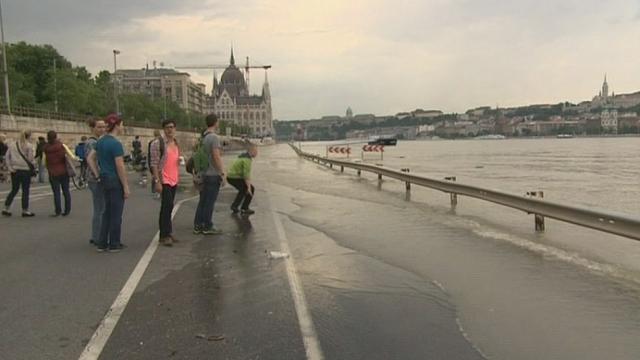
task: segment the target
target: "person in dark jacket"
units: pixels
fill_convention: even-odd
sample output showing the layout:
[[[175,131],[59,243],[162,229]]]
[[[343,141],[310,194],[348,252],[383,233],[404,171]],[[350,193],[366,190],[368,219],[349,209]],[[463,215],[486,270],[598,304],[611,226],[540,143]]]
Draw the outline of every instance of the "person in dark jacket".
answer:
[[[43,151],[47,170],[49,175],[49,179],[54,197],[54,205],[55,211],[53,217],[70,215],[71,207],[71,197],[69,189],[69,184],[70,176],[67,169],[67,158],[75,160],[74,156],[67,146],[62,143],[57,137],[57,133],[52,130],[47,133],[47,143],[44,147]],[[61,205],[61,191],[64,197],[64,212]]]
[[[235,214],[239,212],[244,215],[250,215],[255,212],[249,208],[256,188],[251,183],[251,175],[252,159],[256,157],[258,153],[257,147],[255,144],[251,144],[247,152],[242,154],[234,161],[229,170],[227,177],[228,183],[237,189],[238,193],[231,206],[231,210]]]
[[[44,183],[44,178],[45,168],[43,158],[43,151],[45,144],[46,146],[46,141],[44,137],[40,136],[37,143],[36,149],[36,153],[35,157],[37,162],[38,172],[38,182],[40,183]]]
[[[1,133],[0,134],[0,182],[6,182],[7,180],[8,173],[5,160],[5,157],[8,150],[8,147],[6,143],[6,135]]]

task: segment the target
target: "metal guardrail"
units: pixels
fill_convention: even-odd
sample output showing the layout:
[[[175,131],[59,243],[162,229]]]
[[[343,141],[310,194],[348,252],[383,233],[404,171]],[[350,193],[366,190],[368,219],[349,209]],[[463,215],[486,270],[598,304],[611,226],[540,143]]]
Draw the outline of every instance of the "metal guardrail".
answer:
[[[536,230],[544,230],[544,219],[540,228],[539,222],[542,216],[569,223],[633,239],[640,240],[640,218],[627,214],[608,211],[591,209],[573,205],[567,205],[545,200],[462,184],[449,180],[441,180],[429,178],[374,165],[331,159],[304,152],[291,144],[290,145],[300,157],[322,164],[328,164],[332,167],[339,166],[343,172],[345,167],[358,170],[358,175],[363,171],[378,174],[379,181],[384,176],[402,181],[407,184],[407,192],[410,188],[410,183],[452,194],[452,207],[458,202],[454,198],[458,195],[466,196],[502,205],[536,215]]]
[[[80,122],[86,121],[87,116],[83,116],[75,113],[59,112],[51,111],[40,109],[25,107],[15,106],[11,108],[11,115],[27,117],[40,118],[69,121]],[[2,105],[4,106],[0,106],[0,113],[2,114],[9,115],[9,113],[6,106]]]

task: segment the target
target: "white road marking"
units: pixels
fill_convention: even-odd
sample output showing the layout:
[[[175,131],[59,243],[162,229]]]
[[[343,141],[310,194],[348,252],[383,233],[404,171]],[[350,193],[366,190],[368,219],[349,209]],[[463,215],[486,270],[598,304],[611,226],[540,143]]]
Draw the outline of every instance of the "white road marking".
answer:
[[[281,251],[291,255],[285,259],[287,273],[290,287],[298,319],[303,341],[305,348],[307,359],[312,360],[322,360],[323,356],[310,312],[309,311],[302,285],[297,275],[294,259],[290,252],[287,236],[279,214],[271,208],[277,232],[281,245]]]
[[[157,232],[127,281],[96,330],[89,342],[80,356],[78,360],[97,360],[116,326],[128,303],[150,262],[158,246],[159,232]],[[183,203],[194,199],[198,197],[196,196],[179,201],[174,208],[171,217],[173,218]]]

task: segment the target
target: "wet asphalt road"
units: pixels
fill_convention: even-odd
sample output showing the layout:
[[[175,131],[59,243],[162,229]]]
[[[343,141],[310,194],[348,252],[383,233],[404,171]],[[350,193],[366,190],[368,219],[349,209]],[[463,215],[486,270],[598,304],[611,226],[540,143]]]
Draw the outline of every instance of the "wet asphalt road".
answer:
[[[482,359],[480,353],[465,339],[456,322],[456,310],[449,303],[446,294],[434,285],[412,274],[339,246],[323,233],[295,222],[286,212],[295,206],[286,196],[290,190],[269,183],[269,178],[257,180],[256,214],[249,218],[232,216],[228,208],[234,194],[230,186],[223,190],[216,208],[215,223],[224,230],[224,235],[205,237],[191,234],[191,224],[196,202],[185,202],[174,219],[174,231],[181,242],[172,248],[158,249],[99,359],[306,359],[305,350],[283,259],[269,259],[265,253],[281,248],[272,212],[276,212],[282,220],[324,358],[329,359]],[[89,191],[73,192],[73,212],[68,218],[50,218],[46,215],[52,211],[51,199],[43,187],[41,197],[33,202],[32,209],[38,215],[30,220],[16,217],[0,219],[0,359],[75,359],[79,356],[157,231],[157,214],[159,203],[151,198],[145,189],[134,186],[134,194],[126,204],[123,240],[129,248],[118,254],[97,254],[88,243],[90,204]]]

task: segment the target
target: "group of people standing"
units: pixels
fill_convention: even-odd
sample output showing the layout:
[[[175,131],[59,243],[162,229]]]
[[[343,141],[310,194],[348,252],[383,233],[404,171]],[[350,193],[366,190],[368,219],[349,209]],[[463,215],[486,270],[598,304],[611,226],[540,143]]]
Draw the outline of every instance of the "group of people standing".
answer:
[[[228,174],[225,171],[222,155],[223,145],[216,133],[219,125],[216,114],[210,114],[205,119],[207,128],[201,135],[200,144],[207,156],[208,166],[199,174],[194,174],[194,182],[199,190],[199,199],[195,214],[192,233],[200,235],[217,235],[223,232],[213,224],[213,212],[221,186],[228,182],[238,189],[238,195],[230,208],[235,215],[240,212],[246,216],[255,213],[249,208],[255,189],[251,183],[251,159],[258,155],[256,145],[249,145],[248,153],[243,153],[232,165]],[[173,120],[167,120],[162,123],[164,133],[150,144],[150,166],[153,177],[152,183],[155,188],[156,193],[160,194],[161,204],[159,220],[159,240],[162,245],[170,246],[179,241],[173,233],[171,216],[173,209],[177,186],[179,182],[179,168],[180,148],[175,137],[176,125]]]
[[[73,161],[78,160],[67,146],[59,140],[56,132],[52,130],[47,133],[47,141],[40,146],[40,140],[37,149],[32,142],[32,133],[29,129],[21,132],[17,140],[6,143],[7,149],[4,158],[4,162],[11,179],[11,190],[5,200],[2,215],[6,217],[12,216],[11,207],[14,199],[18,192],[22,190],[22,217],[32,217],[36,215],[29,210],[29,202],[31,179],[37,176],[43,176],[43,170],[41,164],[45,164],[49,177],[49,181],[52,189],[54,201],[54,210],[53,217],[70,215],[71,209],[71,197],[69,189],[70,175],[73,171]],[[62,197],[64,197],[64,209],[61,205]]]
[[[123,121],[117,114],[111,114],[103,119],[91,119],[88,124],[91,130],[91,137],[83,139],[83,155],[88,167],[87,180],[92,196],[93,210],[90,243],[94,244],[99,252],[118,252],[125,247],[121,240],[122,220],[125,202],[131,195],[124,160],[125,150],[118,137],[123,131]],[[202,172],[194,175],[194,182],[199,190],[199,199],[193,223],[193,234],[215,235],[223,232],[213,224],[213,212],[220,189],[227,182],[239,190],[231,208],[233,213],[247,215],[255,213],[249,208],[255,189],[251,182],[251,161],[257,154],[257,147],[253,144],[230,166],[230,172],[226,174],[222,157],[222,143],[217,135],[218,119],[214,113],[205,118],[207,129],[201,134],[200,143],[207,155],[208,165]],[[8,142],[5,161],[10,172],[12,188],[5,201],[4,216],[11,216],[11,205],[18,192],[22,188],[22,217],[36,216],[29,209],[29,194],[31,179],[38,173],[36,164],[38,152],[42,153],[42,162],[47,168],[54,197],[54,216],[68,216],[71,210],[71,199],[69,191],[69,159],[77,160],[76,156],[58,139],[55,131],[48,131],[46,143],[36,149],[31,141],[31,131],[24,131],[16,142]],[[179,241],[174,235],[172,224],[172,215],[180,173],[180,146],[176,138],[176,121],[166,119],[162,124],[162,134],[149,143],[150,168],[153,178],[152,185],[161,198],[159,221],[159,240],[162,245],[170,246]],[[60,192],[64,197],[64,207],[62,207]]]

